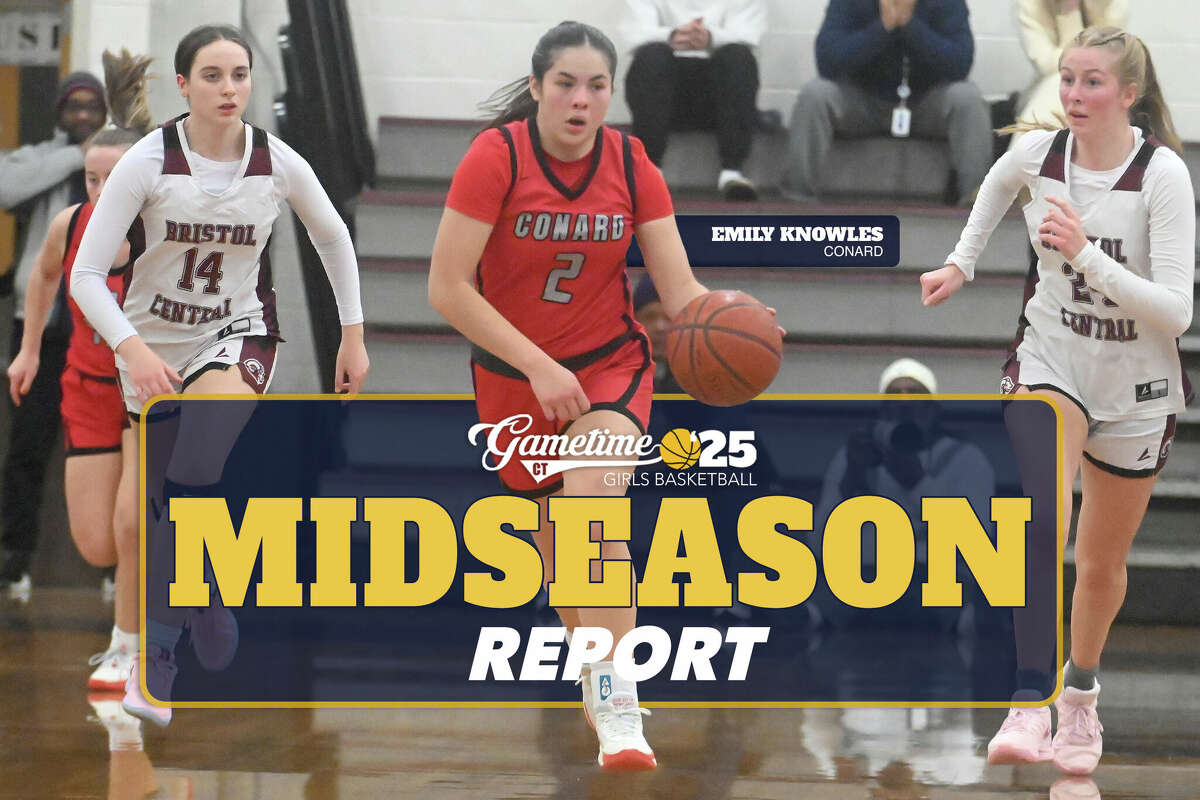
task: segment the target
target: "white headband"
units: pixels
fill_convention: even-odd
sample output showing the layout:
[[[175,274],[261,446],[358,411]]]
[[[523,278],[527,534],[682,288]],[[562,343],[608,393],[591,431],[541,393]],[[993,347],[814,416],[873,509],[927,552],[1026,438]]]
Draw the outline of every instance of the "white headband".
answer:
[[[882,394],[886,392],[889,385],[898,378],[910,378],[920,383],[931,393],[937,394],[937,382],[933,372],[926,365],[912,358],[902,358],[893,362],[885,368],[880,378],[878,391]]]

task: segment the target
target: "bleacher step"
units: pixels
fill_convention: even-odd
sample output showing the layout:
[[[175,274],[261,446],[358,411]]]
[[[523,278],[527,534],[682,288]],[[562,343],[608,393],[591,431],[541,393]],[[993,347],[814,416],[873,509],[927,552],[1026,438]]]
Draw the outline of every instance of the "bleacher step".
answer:
[[[1182,545],[1163,545],[1146,542],[1148,529],[1154,522],[1149,514],[1127,558],[1128,581],[1125,599],[1117,618],[1117,623],[1200,625],[1200,607],[1194,601],[1194,588],[1200,577],[1200,553],[1193,543]],[[1074,547],[1070,547],[1064,553],[1064,610],[1069,618],[1075,575]]]
[[[946,142],[916,139],[900,140],[883,137],[864,139],[836,139],[827,160],[823,188],[826,196],[911,198],[940,203],[948,183],[950,168]],[[380,119],[378,173],[384,177],[397,176],[448,180],[483,123],[476,121],[384,117]],[[710,132],[674,132],[670,136],[661,168],[669,186],[676,189],[715,188],[720,164],[715,136]],[[785,131],[757,131],[742,171],[763,189],[777,188],[788,157],[788,139]],[[628,132],[629,126],[617,126]]]
[[[935,311],[921,307],[918,270],[841,270],[699,269],[697,277],[711,289],[739,289],[776,308],[780,322],[796,339],[856,339],[874,337],[912,340],[940,336],[952,330],[960,342],[1002,346],[1015,330],[1022,280],[1011,276],[980,276],[970,288],[970,302],[949,303]],[[428,261],[364,259],[361,270],[365,318],[375,322],[396,325],[445,325],[441,317],[429,307],[427,296]],[[643,273],[640,269],[632,279],[637,282]]]
[[[901,266],[928,269],[940,266],[954,246],[966,220],[965,211],[932,206],[904,206],[869,204],[834,204],[808,205],[776,200],[752,204],[726,202],[712,199],[681,196],[675,203],[677,214],[717,214],[746,213],[814,215],[829,214],[885,214],[898,216],[900,222]],[[418,186],[387,190],[368,190],[361,195],[356,212],[356,248],[361,257],[390,258],[426,258],[430,256],[445,199],[446,187],[421,182]],[[1028,246],[1024,224],[1018,216],[1010,214],[1001,221],[980,259],[977,274],[994,273],[1024,275],[1028,268]]]
[[[875,137],[836,139],[827,160],[823,191],[827,197],[906,199],[939,204],[949,181],[950,171],[947,144],[938,140],[899,139],[881,136]],[[377,173],[382,178],[449,180],[475,134],[482,128],[483,120],[446,120],[384,116],[378,122]],[[664,158],[663,173],[672,189],[713,189],[716,184],[719,161],[714,135],[703,132],[676,132],[671,135]],[[758,131],[743,171],[764,190],[777,189],[788,157],[787,133]],[[1185,144],[1184,159],[1189,165],[1194,185],[1200,186],[1200,144]]]

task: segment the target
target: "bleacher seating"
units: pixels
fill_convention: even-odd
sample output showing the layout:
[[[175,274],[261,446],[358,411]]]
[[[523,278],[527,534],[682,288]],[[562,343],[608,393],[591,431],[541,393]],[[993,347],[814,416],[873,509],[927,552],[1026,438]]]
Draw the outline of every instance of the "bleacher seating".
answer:
[[[917,275],[942,262],[965,222],[966,212],[939,204],[946,177],[944,162],[922,142],[897,142],[880,149],[867,141],[840,141],[835,152],[849,168],[829,172],[835,194],[860,199],[857,205],[801,206],[774,198],[752,206],[722,203],[711,191],[715,176],[712,136],[684,134],[673,136],[664,168],[679,213],[809,213],[845,211],[898,214],[901,222],[901,264],[890,270],[705,270],[699,277],[714,288],[738,287],[771,302],[788,332],[783,368],[769,391],[777,393],[848,393],[872,391],[881,368],[899,355],[916,355],[934,367],[947,393],[995,392],[1006,346],[1015,327],[1027,262],[1024,223],[1014,214],[1002,221],[980,263],[976,281],[952,302],[933,311],[920,307]],[[467,344],[428,306],[425,276],[449,178],[479,125],[475,122],[386,118],[380,121],[378,144],[380,188],[363,194],[357,208],[357,247],[362,265],[364,309],[370,330],[373,392],[470,393]],[[1181,420],[1172,457],[1159,485],[1131,561],[1131,590],[1122,618],[1143,620],[1180,619],[1179,605],[1164,606],[1160,598],[1181,594],[1200,573],[1200,556],[1195,552],[1196,504],[1200,496],[1200,412],[1190,411]],[[767,190],[777,185],[779,159],[787,146],[782,134],[760,133],[747,172]],[[1200,326],[1195,326],[1182,341],[1186,361],[1200,377]]]

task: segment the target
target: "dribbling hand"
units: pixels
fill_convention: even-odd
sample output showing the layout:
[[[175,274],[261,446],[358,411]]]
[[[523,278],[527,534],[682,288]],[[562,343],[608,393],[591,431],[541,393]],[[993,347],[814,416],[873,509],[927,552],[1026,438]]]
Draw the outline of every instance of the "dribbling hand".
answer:
[[[574,373],[548,358],[545,367],[528,376],[533,391],[547,420],[566,423],[578,418],[590,409],[590,403]]]
[[[777,326],[777,330],[778,330],[781,338],[786,338],[787,331],[781,326]],[[771,314],[772,318],[777,316],[777,310],[772,307],[766,307],[767,311]]]
[[[950,297],[965,283],[965,275],[956,265],[949,263],[938,269],[923,273],[920,277],[922,292],[922,304],[927,307],[936,306]]]

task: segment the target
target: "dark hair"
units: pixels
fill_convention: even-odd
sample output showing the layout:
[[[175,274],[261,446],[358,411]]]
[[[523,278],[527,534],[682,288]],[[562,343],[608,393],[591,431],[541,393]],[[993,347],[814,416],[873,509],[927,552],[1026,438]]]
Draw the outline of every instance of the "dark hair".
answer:
[[[616,50],[611,40],[600,30],[588,24],[572,21],[564,21],[548,31],[539,39],[531,58],[531,75],[540,81],[553,63],[562,49],[575,46],[589,46],[601,52],[608,63],[610,74],[615,77],[617,64]],[[507,84],[492,95],[480,107],[487,115],[495,115],[485,128],[500,127],[510,122],[531,117],[536,113],[538,105],[532,96],[527,75]]]
[[[193,29],[180,40],[174,56],[174,67],[177,74],[188,77],[198,51],[205,46],[215,41],[226,40],[240,45],[247,52],[249,67],[253,67],[253,56],[251,47],[237,28],[227,25],[203,25]]]
[[[105,146],[128,147],[140,140],[151,128],[153,123],[147,103],[146,88],[146,71],[153,59],[148,56],[134,56],[123,48],[117,56],[106,50],[102,53],[108,109],[111,119],[111,125],[101,128],[86,141],[84,147]]]

